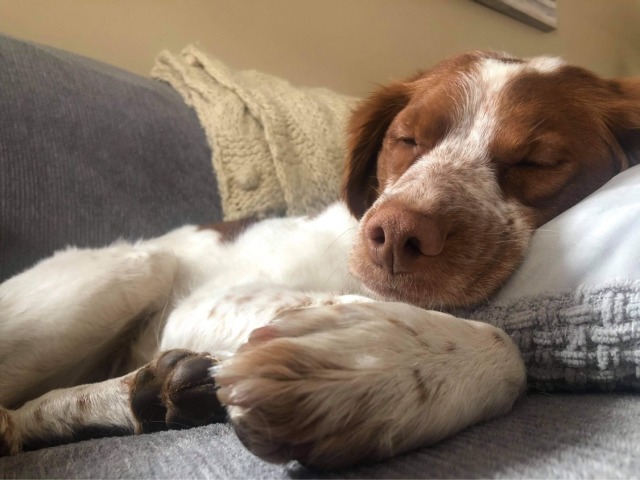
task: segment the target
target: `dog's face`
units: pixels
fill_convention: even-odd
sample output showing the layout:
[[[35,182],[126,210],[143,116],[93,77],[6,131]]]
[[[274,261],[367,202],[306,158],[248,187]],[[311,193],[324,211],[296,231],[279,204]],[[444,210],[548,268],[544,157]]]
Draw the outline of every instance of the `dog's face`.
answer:
[[[547,57],[522,60],[495,53],[477,52],[453,58],[405,82],[383,88],[361,104],[351,119],[349,148],[343,193],[352,214],[361,219],[359,234],[351,256],[351,270],[374,294],[427,307],[470,306],[490,296],[508,277],[522,260],[533,230],[582,199],[620,171],[637,162],[635,152],[640,126],[640,84],[630,80],[603,80],[584,70]]]

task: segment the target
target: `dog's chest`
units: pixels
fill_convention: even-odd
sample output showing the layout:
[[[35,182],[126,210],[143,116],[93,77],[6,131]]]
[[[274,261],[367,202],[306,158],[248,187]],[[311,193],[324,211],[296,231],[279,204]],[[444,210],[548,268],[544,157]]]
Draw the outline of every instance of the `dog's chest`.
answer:
[[[348,258],[357,229],[357,221],[351,216],[343,203],[336,203],[314,218],[305,217],[270,219],[252,226],[231,243],[223,243],[208,253],[212,266],[205,281],[213,288],[225,288],[256,283],[285,286],[293,290],[314,291],[347,292],[353,288],[348,270]]]

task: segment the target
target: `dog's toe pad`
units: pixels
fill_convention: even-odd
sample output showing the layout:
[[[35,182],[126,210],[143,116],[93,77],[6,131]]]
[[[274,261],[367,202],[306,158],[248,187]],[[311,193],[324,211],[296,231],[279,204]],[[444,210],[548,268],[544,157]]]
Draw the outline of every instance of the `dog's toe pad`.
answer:
[[[226,420],[226,412],[217,399],[215,381],[209,372],[211,368],[217,364],[217,360],[205,353],[196,353],[186,350],[170,350],[161,354],[152,362],[139,370],[132,384],[131,395],[131,406],[135,417],[139,423],[141,432],[147,433],[162,430],[187,428]]]

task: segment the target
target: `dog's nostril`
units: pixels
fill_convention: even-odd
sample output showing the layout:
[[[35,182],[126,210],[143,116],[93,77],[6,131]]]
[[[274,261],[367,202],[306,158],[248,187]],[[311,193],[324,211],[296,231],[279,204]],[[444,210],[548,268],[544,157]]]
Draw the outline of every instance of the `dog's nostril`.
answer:
[[[377,227],[370,228],[367,233],[368,238],[375,244],[379,245],[383,245],[386,239],[384,229],[379,226],[375,226]]]
[[[407,239],[404,246],[405,253],[411,257],[417,257],[422,255],[420,241],[416,236]]]

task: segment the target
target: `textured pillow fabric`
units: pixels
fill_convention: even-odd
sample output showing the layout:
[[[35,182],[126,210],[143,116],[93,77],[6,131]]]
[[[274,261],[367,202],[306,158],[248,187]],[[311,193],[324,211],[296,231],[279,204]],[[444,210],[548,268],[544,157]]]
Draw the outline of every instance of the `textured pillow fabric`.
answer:
[[[207,223],[220,220],[221,212],[216,183],[212,170],[210,149],[195,114],[168,85],[141,77],[68,53],[0,36],[0,282],[67,245],[100,246],[122,237],[132,239],[159,235],[185,223]]]
[[[622,172],[587,198],[538,229],[533,238],[527,255],[522,265],[497,295],[496,300],[505,300],[547,293],[561,292],[581,286],[598,286],[615,281],[640,280],[640,165]]]

